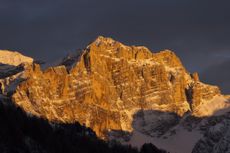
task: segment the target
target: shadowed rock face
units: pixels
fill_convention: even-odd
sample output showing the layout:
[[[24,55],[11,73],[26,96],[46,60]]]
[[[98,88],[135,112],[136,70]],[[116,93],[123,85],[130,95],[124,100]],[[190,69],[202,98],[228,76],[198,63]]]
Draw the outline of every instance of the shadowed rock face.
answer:
[[[197,74],[191,75],[186,71],[178,57],[171,51],[167,50],[157,53],[153,53],[145,47],[126,46],[110,38],[98,37],[95,41],[88,46],[83,52],[79,60],[72,69],[68,70],[63,66],[52,67],[42,72],[40,66],[36,64],[27,69],[29,78],[18,86],[12,98],[15,103],[20,106],[26,111],[53,121],[57,121],[69,123],[77,121],[90,127],[96,132],[98,136],[104,138],[106,133],[111,130],[115,130],[132,131],[132,127],[133,115],[140,110],[157,110],[175,113],[180,116],[189,111],[194,110],[203,102],[211,99],[215,96],[220,94],[218,87],[207,85],[200,82]]]

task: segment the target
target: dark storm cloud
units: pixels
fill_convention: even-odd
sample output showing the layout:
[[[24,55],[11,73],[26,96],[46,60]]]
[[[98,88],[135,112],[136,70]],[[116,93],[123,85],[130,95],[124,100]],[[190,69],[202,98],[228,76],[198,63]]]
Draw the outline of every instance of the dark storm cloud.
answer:
[[[174,50],[189,70],[202,72],[226,60],[230,55],[230,1],[224,0],[220,1],[214,0],[143,0],[77,0],[39,0],[0,0],[0,48],[5,49],[18,50],[27,55],[44,60],[53,61],[64,56],[69,52],[85,46],[99,35],[109,36],[114,38],[129,45],[145,45],[154,52],[165,48]],[[219,85],[218,79],[213,78],[207,79],[203,77],[205,81],[215,82]],[[225,82],[229,82],[228,78]]]
[[[216,65],[212,65],[214,66],[208,68],[202,73],[201,74],[201,78],[205,80],[207,80],[205,81],[214,85],[218,84],[220,86],[223,93],[229,94],[230,80],[230,57],[229,59]]]

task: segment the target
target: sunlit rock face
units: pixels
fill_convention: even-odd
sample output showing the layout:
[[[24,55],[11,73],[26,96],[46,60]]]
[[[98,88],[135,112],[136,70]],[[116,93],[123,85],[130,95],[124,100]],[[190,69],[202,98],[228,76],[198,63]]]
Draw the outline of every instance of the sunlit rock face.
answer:
[[[134,114],[141,110],[155,110],[174,113],[179,116],[183,116],[187,112],[195,111],[199,106],[207,101],[211,100],[216,96],[221,96],[218,87],[207,85],[200,82],[198,74],[194,74],[190,75],[184,67],[179,59],[172,51],[166,50],[157,53],[153,53],[145,47],[127,46],[110,38],[98,37],[95,41],[88,46],[82,53],[75,65],[68,69],[64,66],[51,67],[44,71],[41,70],[39,65],[35,64],[27,69],[28,79],[20,84],[17,88],[12,98],[14,102],[28,112],[48,119],[52,121],[67,122],[73,122],[78,121],[83,124],[92,128],[100,137],[105,138],[108,131],[115,130],[119,130],[131,132],[133,130],[132,123]],[[198,116],[202,116],[202,112],[193,114]]]
[[[22,81],[26,79],[28,74],[25,70],[31,66],[33,62],[33,59],[29,57],[23,55],[19,53],[14,51],[14,52],[6,50],[0,50],[0,94],[8,94],[14,91],[18,84]]]

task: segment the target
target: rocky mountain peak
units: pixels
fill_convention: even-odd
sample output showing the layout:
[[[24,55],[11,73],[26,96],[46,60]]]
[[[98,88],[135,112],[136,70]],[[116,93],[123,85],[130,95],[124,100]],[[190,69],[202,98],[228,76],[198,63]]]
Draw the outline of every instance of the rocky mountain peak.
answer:
[[[120,43],[111,38],[102,36],[98,36],[93,42],[93,43],[92,42],[89,46],[93,44],[95,44],[98,46],[101,44],[103,44],[111,46],[115,44],[116,43]]]
[[[95,52],[95,54],[99,54],[116,58],[134,59],[143,58],[151,58],[152,54],[150,50],[145,47],[141,46],[127,46],[119,42],[114,40],[111,38],[107,38],[100,36],[96,39],[96,40],[87,47],[87,50],[91,52]]]
[[[30,58],[20,54],[8,51],[0,52],[0,56],[5,64],[0,64],[0,97],[7,97],[12,99],[13,103],[20,107],[28,113],[46,119],[53,122],[64,123],[73,123],[77,122],[93,129],[99,137],[108,140],[115,139],[125,143],[129,143],[136,146],[136,137],[143,143],[151,140],[161,148],[174,152],[190,152],[195,142],[199,143],[194,147],[195,153],[203,145],[207,146],[205,137],[209,135],[210,131],[206,130],[207,134],[198,142],[201,134],[199,132],[216,124],[220,124],[227,129],[228,113],[230,110],[229,96],[222,95],[220,89],[216,86],[205,84],[200,81],[198,73],[190,74],[173,51],[167,50],[156,52],[152,52],[148,48],[141,46],[128,46],[112,39],[100,36],[83,50],[81,54],[75,53],[66,57],[58,66],[48,68],[44,70]],[[194,143],[189,144],[188,151],[181,150],[177,151],[174,147],[169,147],[176,142],[171,140],[178,140],[178,143],[188,145],[186,141],[180,140],[180,134],[196,136],[196,138],[189,139]],[[166,146],[157,142],[162,142],[170,146]],[[215,142],[218,138],[219,137],[215,137]]]
[[[36,63],[28,71],[28,78],[19,85],[12,97],[15,103],[26,111],[38,116],[43,117],[51,121],[70,123],[77,121],[93,129],[101,138],[106,138],[111,131],[124,131],[129,132],[133,131],[134,116],[140,111],[151,110],[174,113],[181,117],[189,112],[197,116],[212,115],[210,110],[208,115],[200,111],[200,106],[217,97],[222,96],[218,87],[207,85],[199,81],[198,74],[191,75],[183,66],[179,58],[171,51],[167,50],[153,53],[145,47],[131,46],[127,46],[110,38],[99,37],[85,49],[79,57],[75,64],[69,69],[63,65],[49,68],[43,72]]]

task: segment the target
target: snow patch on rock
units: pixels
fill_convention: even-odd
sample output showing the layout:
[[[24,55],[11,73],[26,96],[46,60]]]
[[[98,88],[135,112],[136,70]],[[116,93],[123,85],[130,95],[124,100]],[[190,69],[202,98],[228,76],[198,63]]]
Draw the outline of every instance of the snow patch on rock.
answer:
[[[219,116],[224,114],[230,111],[230,103],[228,99],[227,99],[223,96],[215,96],[212,100],[208,101],[202,101],[201,105],[196,108],[193,113],[196,116],[202,117],[207,116]]]

